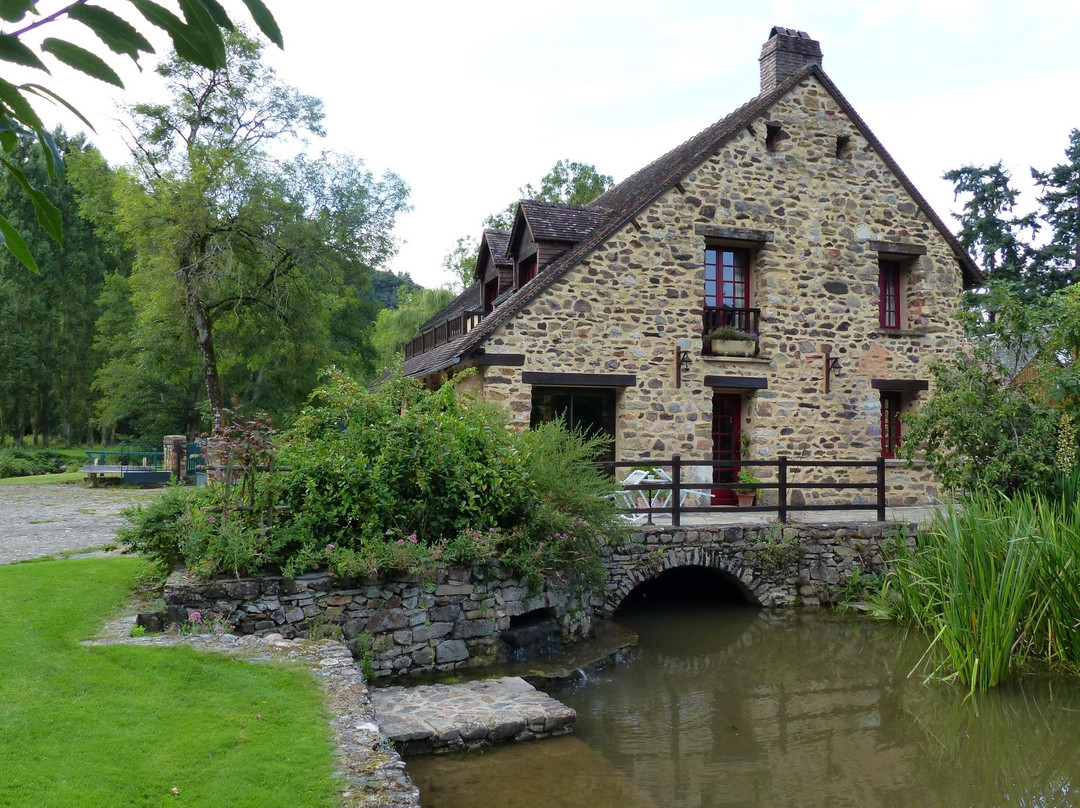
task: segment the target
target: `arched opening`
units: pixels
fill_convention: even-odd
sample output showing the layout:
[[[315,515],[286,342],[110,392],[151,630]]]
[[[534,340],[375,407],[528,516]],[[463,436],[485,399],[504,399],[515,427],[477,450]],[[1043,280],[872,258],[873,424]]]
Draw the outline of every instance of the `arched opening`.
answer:
[[[761,606],[760,602],[749,588],[735,576],[723,571],[701,566],[686,566],[666,570],[656,577],[634,588],[619,605],[615,613],[616,618],[635,613],[660,608],[667,609],[726,606],[738,607]]]
[[[506,649],[506,655],[509,660],[521,662],[557,653],[562,647],[561,629],[555,615],[550,609],[542,608],[520,615],[511,617],[509,627],[501,633],[501,637]]]

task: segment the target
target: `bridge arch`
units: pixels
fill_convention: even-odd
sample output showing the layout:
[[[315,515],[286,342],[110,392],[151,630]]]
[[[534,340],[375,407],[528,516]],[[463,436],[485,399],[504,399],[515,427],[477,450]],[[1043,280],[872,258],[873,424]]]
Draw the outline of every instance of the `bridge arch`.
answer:
[[[615,554],[606,564],[609,582],[601,612],[610,617],[634,591],[656,580],[670,571],[687,568],[705,569],[715,573],[720,584],[731,588],[747,603],[753,605],[775,605],[777,601],[777,581],[771,576],[764,576],[750,565],[745,564],[742,552],[726,552],[716,548],[682,545],[670,545],[657,548],[651,551],[632,554]]]
[[[685,565],[664,570],[634,587],[616,608],[616,615],[644,608],[648,610],[657,605],[679,604],[688,607],[710,606],[759,607],[762,603],[752,590],[742,581],[728,572],[698,565]]]

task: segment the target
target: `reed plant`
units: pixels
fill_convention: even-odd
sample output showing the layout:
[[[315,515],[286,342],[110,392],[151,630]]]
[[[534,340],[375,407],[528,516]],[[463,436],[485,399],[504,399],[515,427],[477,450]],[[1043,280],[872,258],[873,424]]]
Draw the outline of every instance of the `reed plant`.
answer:
[[[951,507],[938,514],[930,526],[921,530],[916,548],[899,542],[879,604],[887,614],[920,627],[932,638],[929,652],[933,674],[960,681],[972,691],[983,691],[1000,683],[1031,657],[1080,670],[1080,512],[1075,499],[1019,494],[1010,498],[986,491],[969,497],[961,508]]]

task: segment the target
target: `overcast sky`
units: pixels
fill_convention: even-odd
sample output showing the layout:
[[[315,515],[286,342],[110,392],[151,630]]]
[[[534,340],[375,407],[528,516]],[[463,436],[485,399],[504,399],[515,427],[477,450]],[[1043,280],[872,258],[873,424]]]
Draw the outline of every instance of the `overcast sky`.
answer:
[[[460,235],[479,236],[485,215],[504,208],[527,182],[535,184],[561,158],[590,163],[619,181],[757,95],[759,51],[773,24],[805,30],[822,44],[824,69],[943,218],[957,206],[941,173],[966,163],[987,164],[1001,160],[1022,189],[1030,189],[1030,166],[1045,169],[1062,161],[1070,130],[1080,126],[1080,61],[1077,57],[1080,5],[1074,0],[857,2],[853,0],[746,2],[673,0],[544,0],[538,3],[490,2],[369,2],[357,0],[265,0],[282,27],[286,48],[271,57],[283,80],[325,100],[327,137],[322,147],[355,153],[374,171],[393,170],[410,185],[412,210],[398,222],[399,252],[391,267],[430,287],[450,281],[440,262]],[[67,87],[99,132],[95,138],[113,164],[126,160],[109,92],[56,71],[52,86]],[[145,100],[159,90],[148,73],[129,82],[130,100]]]

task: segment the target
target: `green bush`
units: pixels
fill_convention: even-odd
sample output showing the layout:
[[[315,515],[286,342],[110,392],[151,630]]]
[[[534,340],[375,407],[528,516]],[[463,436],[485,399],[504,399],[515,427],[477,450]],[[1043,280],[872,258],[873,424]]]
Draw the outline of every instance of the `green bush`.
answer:
[[[226,474],[196,495],[173,491],[132,515],[133,526],[121,536],[128,546],[171,564],[181,560],[197,574],[244,573],[277,568],[290,575],[328,567],[344,577],[394,570],[425,571],[440,563],[504,563],[536,582],[569,573],[587,582],[598,580],[600,544],[621,529],[613,481],[593,464],[606,441],[569,432],[558,422],[519,434],[508,429],[506,412],[455,394],[452,384],[432,392],[398,375],[374,392],[343,375],[333,372],[291,429],[281,435],[279,459],[270,432],[258,418],[241,422],[221,445],[239,458],[247,441],[259,447],[259,461],[242,468],[238,481]]]
[[[179,486],[171,486],[145,504],[124,510],[123,514],[131,525],[117,530],[117,538],[130,550],[141,554],[171,569],[181,562],[188,560],[191,543],[197,532],[196,524],[203,509],[212,503],[207,489],[189,489]]]
[[[48,449],[21,449],[7,448],[0,450],[0,478],[28,476],[57,473],[67,470],[70,463],[70,452],[65,453],[61,451]]]

